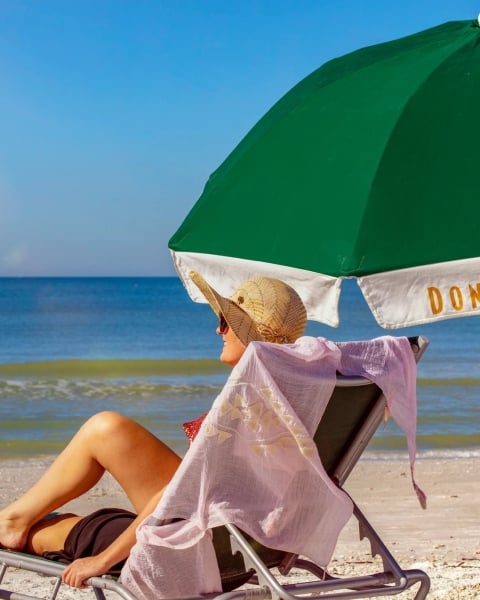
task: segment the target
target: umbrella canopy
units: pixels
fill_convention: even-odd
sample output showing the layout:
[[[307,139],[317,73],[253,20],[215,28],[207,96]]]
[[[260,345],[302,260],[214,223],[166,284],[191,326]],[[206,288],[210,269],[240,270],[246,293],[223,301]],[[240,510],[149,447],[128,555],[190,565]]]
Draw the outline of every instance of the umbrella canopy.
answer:
[[[260,274],[278,277],[292,284],[303,298],[311,319],[338,326],[338,302],[342,278],[355,276],[378,323],[385,328],[403,327],[451,317],[480,314],[480,27],[478,21],[451,22],[393,41],[367,47],[328,62],[297,84],[266,113],[208,180],[203,193],[169,243],[176,268],[193,300],[203,301],[188,276],[190,269],[199,270],[218,291],[228,294],[245,278]]]

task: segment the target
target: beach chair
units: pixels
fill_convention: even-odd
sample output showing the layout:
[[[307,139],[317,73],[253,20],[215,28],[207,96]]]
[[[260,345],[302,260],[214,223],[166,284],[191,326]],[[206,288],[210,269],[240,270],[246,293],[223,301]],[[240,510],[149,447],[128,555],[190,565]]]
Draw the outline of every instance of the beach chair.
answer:
[[[402,568],[354,501],[353,517],[358,521],[360,538],[369,540],[372,557],[379,556],[384,570],[366,575],[351,577],[333,577],[324,569],[301,556],[263,547],[232,524],[213,529],[213,539],[222,579],[223,593],[200,596],[220,600],[273,600],[280,598],[288,600],[311,595],[327,598],[346,599],[380,597],[399,594],[418,584],[414,600],[423,600],[427,596],[430,585],[428,574],[420,570]],[[339,374],[334,391],[317,429],[314,438],[323,466],[334,483],[342,489],[349,475],[383,420],[386,401],[380,389],[370,381],[359,377],[345,377]],[[13,592],[4,588],[4,577],[8,568],[25,569],[53,578],[50,598],[55,599],[61,587],[61,574],[64,566],[41,558],[0,549],[0,598],[19,600],[42,597]],[[110,577],[95,577],[88,581],[91,591],[97,599],[111,598],[111,594],[126,600],[135,600],[134,596],[119,583]],[[425,337],[411,337],[409,341],[417,363],[429,342]]]

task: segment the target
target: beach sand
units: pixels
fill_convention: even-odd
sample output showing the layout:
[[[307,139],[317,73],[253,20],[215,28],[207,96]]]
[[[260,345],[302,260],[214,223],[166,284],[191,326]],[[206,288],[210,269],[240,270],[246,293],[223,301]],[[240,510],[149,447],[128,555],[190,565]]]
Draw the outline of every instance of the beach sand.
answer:
[[[480,506],[478,500],[480,485],[480,460],[472,458],[428,459],[417,460],[415,473],[417,482],[427,495],[427,510],[422,509],[412,488],[408,461],[375,460],[360,460],[349,479],[347,489],[403,568],[423,569],[431,577],[431,589],[428,600],[459,600],[480,599]],[[370,557],[368,541],[358,542],[358,530],[353,519],[341,534],[329,571],[333,574],[353,575],[381,570],[381,564]],[[0,506],[4,506],[30,486],[49,464],[49,460],[32,459],[25,461],[0,461],[1,488],[0,493]],[[88,495],[66,505],[66,509],[83,514],[105,506],[131,507],[111,478],[105,477]],[[53,584],[33,575],[9,570],[4,580],[22,581],[22,593],[43,593],[47,598]],[[85,592],[69,589],[58,598],[85,598]],[[396,596],[405,600],[414,598],[415,589]]]

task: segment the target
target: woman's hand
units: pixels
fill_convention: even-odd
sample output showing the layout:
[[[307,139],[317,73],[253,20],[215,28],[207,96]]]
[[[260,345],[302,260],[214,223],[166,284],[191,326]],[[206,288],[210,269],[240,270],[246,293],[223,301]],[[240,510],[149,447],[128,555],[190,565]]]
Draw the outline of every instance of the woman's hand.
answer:
[[[67,566],[63,572],[62,577],[63,582],[73,587],[80,588],[84,588],[88,587],[84,583],[87,579],[91,577],[103,575],[110,567],[106,566],[101,554],[96,556],[81,558],[76,560]]]

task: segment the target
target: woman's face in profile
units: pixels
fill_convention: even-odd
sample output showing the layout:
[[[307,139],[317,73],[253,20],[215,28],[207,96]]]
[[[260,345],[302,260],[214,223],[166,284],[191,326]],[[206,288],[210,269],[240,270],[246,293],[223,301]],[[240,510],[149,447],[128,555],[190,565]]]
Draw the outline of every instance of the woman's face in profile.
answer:
[[[220,361],[231,366],[235,366],[242,356],[246,348],[246,347],[235,334],[231,328],[227,326],[222,327],[218,326],[216,331],[218,335],[222,335],[223,339],[223,347],[220,356]]]

